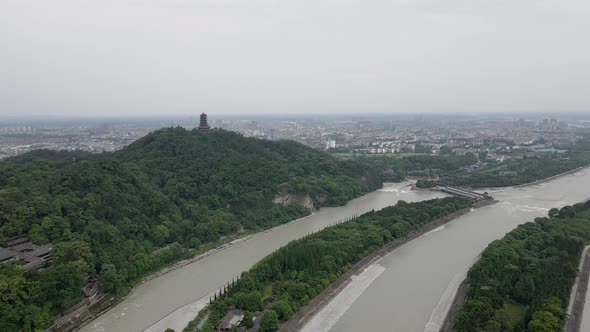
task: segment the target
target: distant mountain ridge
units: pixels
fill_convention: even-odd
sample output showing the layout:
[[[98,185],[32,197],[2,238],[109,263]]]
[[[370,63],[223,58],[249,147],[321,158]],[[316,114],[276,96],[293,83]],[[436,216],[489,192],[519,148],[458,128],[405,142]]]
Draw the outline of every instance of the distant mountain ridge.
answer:
[[[272,203],[280,195],[307,195],[315,208],[325,205],[338,205],[382,186],[378,170],[362,161],[344,161],[292,141],[269,141],[246,137],[224,130],[214,130],[204,133],[177,127],[161,129],[149,134],[117,152],[92,155],[84,153],[36,151],[0,162],[0,246],[13,235],[26,234],[35,244],[53,243],[53,267],[24,274],[12,265],[0,264],[0,292],[9,294],[0,301],[0,330],[36,329],[48,326],[54,315],[79,302],[81,298],[80,290],[85,276],[97,276],[104,291],[119,291],[129,286],[146,274],[187,255],[187,248],[198,248],[207,243],[213,243],[242,230],[255,231],[278,225],[308,214],[309,210],[298,204],[285,205]],[[164,250],[156,250],[172,243],[179,243]]]

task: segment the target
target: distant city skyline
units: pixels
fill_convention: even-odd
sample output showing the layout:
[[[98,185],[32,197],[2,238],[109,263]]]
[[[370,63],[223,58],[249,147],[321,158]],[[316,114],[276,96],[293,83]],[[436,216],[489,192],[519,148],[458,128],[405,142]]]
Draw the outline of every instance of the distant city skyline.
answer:
[[[79,150],[95,153],[116,151],[153,131],[163,128],[182,127],[191,130],[207,131],[211,128],[235,131],[245,136],[273,140],[293,140],[321,150],[331,149],[342,156],[357,155],[384,155],[410,153],[438,154],[444,143],[447,152],[452,146],[454,154],[478,153],[480,148],[485,146],[491,159],[506,159],[496,151],[510,141],[518,150],[522,144],[528,149],[544,151],[579,140],[590,127],[589,114],[562,114],[557,118],[536,114],[406,114],[359,115],[300,115],[291,117],[249,116],[215,116],[209,124],[207,115],[184,117],[134,117],[70,118],[48,120],[33,118],[12,121],[0,118],[0,160],[39,149],[60,150]]]
[[[449,112],[369,112],[365,113],[353,112],[325,113],[276,113],[272,114],[260,113],[219,113],[205,111],[211,121],[229,120],[286,121],[290,120],[297,121],[311,120],[332,121],[374,119],[381,118],[394,121],[405,120],[415,118],[423,118],[431,120],[438,118],[442,120],[455,119],[483,119],[514,120],[522,118],[539,121],[546,118],[553,118],[566,121],[590,121],[590,112]],[[44,114],[6,115],[0,113],[0,125],[19,124],[23,125],[38,124],[68,124],[86,123],[104,124],[127,123],[157,125],[161,127],[181,125],[189,123],[198,124],[200,113],[196,111],[185,114],[147,114],[105,115],[93,114],[63,115]]]
[[[590,25],[590,2],[583,0],[560,1],[556,0],[491,1],[477,0],[311,1],[233,0],[211,1],[114,0],[85,2],[71,0],[37,1],[5,0],[0,3],[0,44],[0,117],[29,116],[101,117],[138,116],[188,116],[205,112],[212,115],[255,115],[468,112],[590,112],[590,44],[586,40]]]

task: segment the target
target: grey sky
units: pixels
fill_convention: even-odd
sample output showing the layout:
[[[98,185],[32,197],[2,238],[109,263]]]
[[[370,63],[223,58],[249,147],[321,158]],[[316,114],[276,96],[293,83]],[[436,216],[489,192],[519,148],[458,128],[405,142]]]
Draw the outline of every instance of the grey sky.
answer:
[[[488,111],[590,111],[590,0],[361,0],[70,0],[1,0],[0,8],[0,115],[99,115],[188,114],[204,110],[213,113],[375,112]]]

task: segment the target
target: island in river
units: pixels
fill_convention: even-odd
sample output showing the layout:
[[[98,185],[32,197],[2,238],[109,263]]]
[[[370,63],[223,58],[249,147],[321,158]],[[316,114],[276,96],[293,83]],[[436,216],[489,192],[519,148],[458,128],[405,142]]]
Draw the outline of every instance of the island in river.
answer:
[[[370,262],[382,251],[384,252],[416,233],[437,227],[462,212],[468,212],[475,203],[474,199],[459,197],[448,197],[413,203],[401,201],[394,206],[370,212],[291,242],[263,259],[248,271],[241,274],[239,278],[227,284],[185,331],[204,331],[224,330],[238,328],[243,330],[253,328],[263,332],[276,330],[280,323],[288,320],[303,307],[309,307],[309,302],[328,288],[344,274]],[[233,317],[238,317],[239,325],[235,323]]]

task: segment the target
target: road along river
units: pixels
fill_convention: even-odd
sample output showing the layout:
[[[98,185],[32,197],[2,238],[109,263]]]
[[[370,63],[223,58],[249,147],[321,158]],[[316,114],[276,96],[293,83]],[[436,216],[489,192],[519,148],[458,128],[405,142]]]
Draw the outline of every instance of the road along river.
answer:
[[[252,236],[195,262],[161,276],[138,286],[132,294],[123,301],[81,329],[81,331],[114,331],[142,331],[152,326],[151,331],[163,331],[167,326],[179,331],[197,314],[198,310],[208,299],[209,294],[226,284],[259,260],[290,241],[350,217],[395,204],[398,200],[417,201],[446,196],[441,193],[426,191],[411,191],[409,182],[386,184],[382,189],[353,200],[344,207],[324,208],[307,217]]]
[[[491,190],[490,193],[499,203],[481,208],[460,217],[440,228],[424,235],[390,253],[377,262],[375,268],[367,267],[366,276],[361,275],[352,281],[342,293],[355,294],[353,301],[336,298],[325,306],[308,324],[304,330],[340,332],[369,330],[374,331],[438,331],[458,286],[469,268],[488,244],[520,224],[546,214],[549,209],[579,202],[590,198],[590,169],[586,168],[578,172],[543,183],[526,187]],[[357,296],[356,288],[361,288],[363,293]]]

